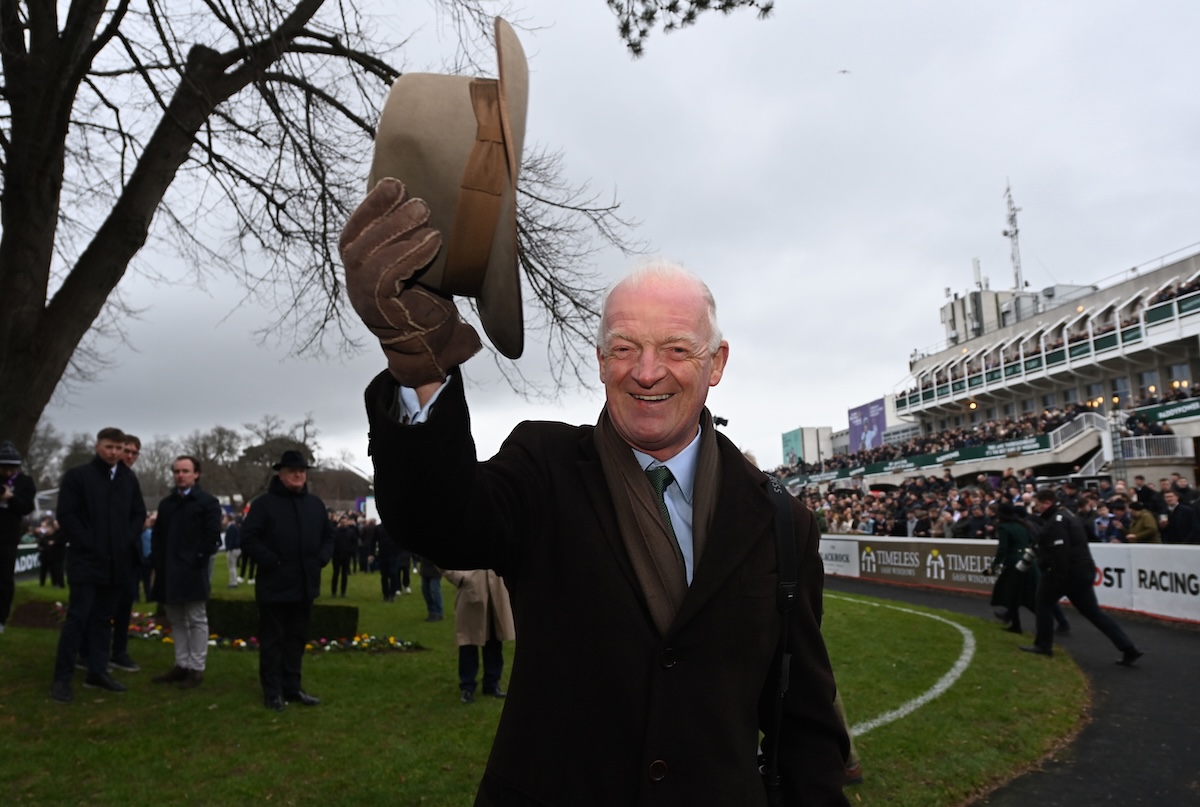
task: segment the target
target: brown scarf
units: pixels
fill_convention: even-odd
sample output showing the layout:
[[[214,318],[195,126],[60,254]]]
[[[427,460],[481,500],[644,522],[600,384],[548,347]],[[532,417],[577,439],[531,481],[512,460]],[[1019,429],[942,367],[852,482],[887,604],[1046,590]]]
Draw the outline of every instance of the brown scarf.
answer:
[[[595,441],[608,487],[615,507],[620,533],[656,626],[665,637],[682,603],[688,588],[682,554],[663,521],[653,489],[646,475],[638,465],[630,446],[617,432],[605,407],[595,427]],[[710,413],[704,408],[701,417],[701,436],[693,496],[693,575],[698,568],[715,507],[720,470],[716,436]]]

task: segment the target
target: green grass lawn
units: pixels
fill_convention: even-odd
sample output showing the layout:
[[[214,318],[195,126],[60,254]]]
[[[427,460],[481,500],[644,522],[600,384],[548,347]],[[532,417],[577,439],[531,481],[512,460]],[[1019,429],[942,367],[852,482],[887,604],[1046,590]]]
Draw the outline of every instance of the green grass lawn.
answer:
[[[451,589],[445,586],[447,621],[429,624],[419,592],[382,603],[377,575],[352,575],[348,603],[360,606],[360,631],[417,642],[428,650],[408,653],[331,653],[305,656],[304,687],[324,701],[315,710],[293,705],[280,715],[262,708],[255,652],[221,649],[210,652],[204,686],[188,692],[151,684],[149,678],[172,667],[172,647],[155,640],[131,640],[131,653],[144,669],[137,674],[113,673],[131,689],[120,696],[81,688],[82,674],[75,675],[75,703],[65,707],[47,698],[58,631],[14,628],[0,637],[0,787],[8,804],[200,805],[211,804],[382,804],[457,807],[471,803],[502,704],[486,697],[467,707],[458,701]],[[999,631],[996,624],[943,613],[972,632],[977,642],[973,661],[949,691],[901,720],[876,728],[857,738],[867,781],[852,791],[852,803],[867,805],[951,806],[1035,763],[1078,727],[1087,706],[1086,682],[1065,652],[1048,660],[1020,655],[1013,636]],[[953,626],[858,598],[829,597],[826,606],[826,636],[851,722],[855,726],[896,708],[932,687],[960,658],[964,639]],[[215,596],[252,599],[253,588],[226,589],[223,556],[217,560]],[[16,602],[61,598],[67,592],[20,583]]]

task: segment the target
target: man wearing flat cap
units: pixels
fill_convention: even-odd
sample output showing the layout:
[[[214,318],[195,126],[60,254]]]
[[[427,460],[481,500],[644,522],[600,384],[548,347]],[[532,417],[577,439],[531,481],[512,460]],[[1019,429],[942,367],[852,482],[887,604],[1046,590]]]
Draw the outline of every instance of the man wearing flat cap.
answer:
[[[333,529],[323,502],[306,488],[308,463],[299,451],[287,450],[273,467],[277,473],[270,481],[267,492],[253,501],[243,522],[241,535],[243,552],[254,560],[258,567],[255,594],[260,613],[259,642],[259,671],[265,707],[282,712],[287,702],[315,706],[321,702],[302,688],[301,667],[305,644],[312,638],[309,634],[313,602],[319,594],[322,569],[332,558],[334,542]]]
[[[441,272],[445,246],[467,238],[475,205],[451,197],[452,213],[425,201],[468,186],[474,158],[443,163],[468,165],[462,179],[449,172],[441,188],[406,184],[415,158],[426,174],[454,138],[422,116],[423,80],[408,73],[392,89],[377,139],[372,190],[347,223],[340,243],[351,303],[381,342],[389,366],[366,390],[378,508],[406,547],[448,569],[493,569],[509,589],[519,645],[497,734],[475,802],[476,806],[609,807],[613,805],[767,805],[768,797],[755,752],[763,731],[763,751],[780,775],[779,805],[842,805],[847,735],[834,709],[835,684],[820,630],[823,576],[815,518],[797,499],[773,497],[769,479],[717,430],[705,405],[708,389],[720,383],[729,354],[708,286],[678,265],[659,260],[641,267],[609,290],[602,312],[595,352],[607,402],[594,427],[543,422],[518,425],[494,457],[480,463],[475,455],[461,367],[482,345],[474,329],[460,318]],[[775,520],[783,508],[784,539],[795,548],[798,585],[790,612],[776,608],[781,571]],[[520,316],[500,322],[480,303],[480,321],[499,353],[519,353]],[[511,97],[515,40],[499,21],[500,98]],[[516,167],[506,148],[479,149],[471,153],[496,157],[495,173],[515,183]],[[493,242],[516,239],[502,214],[477,230]],[[516,250],[499,260],[494,249],[487,272],[516,273]],[[501,103],[499,132],[521,132],[523,122]],[[441,103],[470,106],[476,95],[456,94],[440,87]],[[467,128],[482,138],[497,130],[473,119]],[[781,635],[787,636],[791,666],[781,665]],[[382,149],[400,140],[405,151],[394,159]],[[389,126],[407,127],[405,139],[384,136]]]

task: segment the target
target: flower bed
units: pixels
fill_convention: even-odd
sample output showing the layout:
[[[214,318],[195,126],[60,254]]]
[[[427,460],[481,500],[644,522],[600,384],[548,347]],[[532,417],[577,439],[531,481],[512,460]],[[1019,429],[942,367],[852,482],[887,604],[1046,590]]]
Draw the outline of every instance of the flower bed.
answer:
[[[332,652],[361,652],[372,653],[421,651],[426,649],[420,644],[390,636],[377,636],[363,633],[354,635],[350,638],[320,638],[311,640],[305,647],[306,652],[313,654]],[[156,640],[166,644],[173,644],[170,627],[163,625],[153,613],[133,611],[129,627],[129,637],[147,640]],[[244,651],[255,651],[259,649],[259,642],[256,636],[245,638],[226,637],[211,634],[208,643],[210,647]],[[55,611],[60,621],[65,617],[65,606],[59,601],[55,606]]]

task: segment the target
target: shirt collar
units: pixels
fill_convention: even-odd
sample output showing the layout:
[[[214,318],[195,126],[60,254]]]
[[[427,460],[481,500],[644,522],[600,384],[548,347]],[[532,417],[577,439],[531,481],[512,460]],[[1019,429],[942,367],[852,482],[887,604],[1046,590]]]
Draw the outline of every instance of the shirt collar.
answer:
[[[639,466],[644,471],[654,467],[667,466],[670,470],[675,482],[679,487],[683,494],[685,501],[691,504],[693,498],[694,482],[699,453],[700,444],[701,428],[691,442],[677,454],[665,461],[660,461],[647,454],[636,449],[632,449]]]

